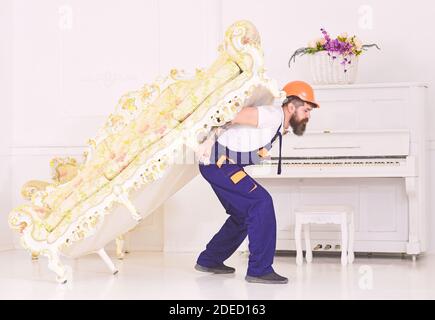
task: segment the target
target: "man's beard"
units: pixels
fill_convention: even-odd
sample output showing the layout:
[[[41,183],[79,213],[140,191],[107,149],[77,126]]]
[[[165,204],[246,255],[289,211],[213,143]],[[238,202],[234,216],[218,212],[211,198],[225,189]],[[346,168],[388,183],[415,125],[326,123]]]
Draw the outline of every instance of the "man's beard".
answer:
[[[307,126],[308,119],[302,120],[297,119],[296,114],[295,114],[291,117],[290,122],[290,126],[292,127],[293,131],[294,134],[298,136],[302,136],[304,133],[306,129],[306,124]]]

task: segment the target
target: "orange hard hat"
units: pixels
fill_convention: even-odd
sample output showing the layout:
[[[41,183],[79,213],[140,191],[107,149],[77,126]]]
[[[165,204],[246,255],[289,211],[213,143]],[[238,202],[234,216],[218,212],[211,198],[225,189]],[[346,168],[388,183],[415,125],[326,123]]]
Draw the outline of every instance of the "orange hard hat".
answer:
[[[315,99],[314,92],[313,88],[308,83],[301,81],[292,81],[294,82],[289,82],[283,89],[286,93],[286,97],[295,96],[304,101],[307,102],[311,103],[315,108],[319,108],[320,106],[316,101]]]

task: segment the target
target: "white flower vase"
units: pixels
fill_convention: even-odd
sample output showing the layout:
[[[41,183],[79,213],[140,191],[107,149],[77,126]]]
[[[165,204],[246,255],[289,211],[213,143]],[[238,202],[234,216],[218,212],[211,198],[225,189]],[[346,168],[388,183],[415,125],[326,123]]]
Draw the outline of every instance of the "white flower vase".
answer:
[[[358,69],[358,57],[354,56],[350,57],[351,63],[344,66],[341,62],[343,61],[343,57],[339,55],[334,59],[328,55],[327,51],[323,51],[313,54],[309,55],[311,71],[313,79],[313,83],[321,85],[330,84],[350,84],[355,83]]]

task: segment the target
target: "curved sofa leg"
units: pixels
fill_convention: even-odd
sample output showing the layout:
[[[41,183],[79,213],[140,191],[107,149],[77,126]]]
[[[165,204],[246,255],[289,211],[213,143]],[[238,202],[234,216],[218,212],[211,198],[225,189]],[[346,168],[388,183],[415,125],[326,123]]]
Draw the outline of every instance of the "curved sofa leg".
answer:
[[[105,263],[108,267],[112,273],[114,275],[115,275],[119,272],[118,271],[114,264],[104,249],[101,249],[97,251],[97,253]]]
[[[53,250],[47,250],[42,253],[48,258],[48,265],[49,269],[56,273],[57,277],[56,278],[57,282],[64,284],[67,282],[67,270],[65,266],[61,261],[58,252]]]
[[[115,243],[116,241],[116,254],[118,259],[121,260],[123,259],[125,255],[124,248],[125,239],[125,235],[120,235],[120,236],[116,238]]]
[[[31,253],[31,259],[32,261],[36,261],[39,260],[39,254],[40,256],[39,252],[33,251]]]

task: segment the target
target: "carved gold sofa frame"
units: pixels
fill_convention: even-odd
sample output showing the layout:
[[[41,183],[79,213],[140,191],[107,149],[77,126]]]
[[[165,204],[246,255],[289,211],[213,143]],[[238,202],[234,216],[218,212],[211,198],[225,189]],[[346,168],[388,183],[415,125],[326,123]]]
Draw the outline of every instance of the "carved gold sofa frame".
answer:
[[[51,162],[54,174],[52,182],[30,181],[23,186],[21,193],[29,202],[12,210],[9,216],[10,227],[21,231],[21,243],[33,256],[42,255],[48,257],[49,268],[55,272],[59,282],[65,283],[69,275],[65,266],[60,259],[61,255],[73,258],[91,253],[98,253],[114,274],[118,270],[103,249],[108,243],[132,229],[144,218],[198,174],[197,165],[186,163],[186,150],[196,150],[202,139],[214,126],[220,126],[233,119],[243,106],[255,102],[270,103],[273,99],[282,95],[275,82],[265,77],[263,54],[258,33],[254,25],[247,21],[238,21],[228,28],[217,59],[207,70],[197,70],[195,77],[187,78],[180,71],[172,70],[169,76],[139,90],[128,93],[121,97],[115,112],[111,114],[95,138],[90,140],[82,164],[73,158],[55,159]],[[179,163],[173,159],[183,159]]]

